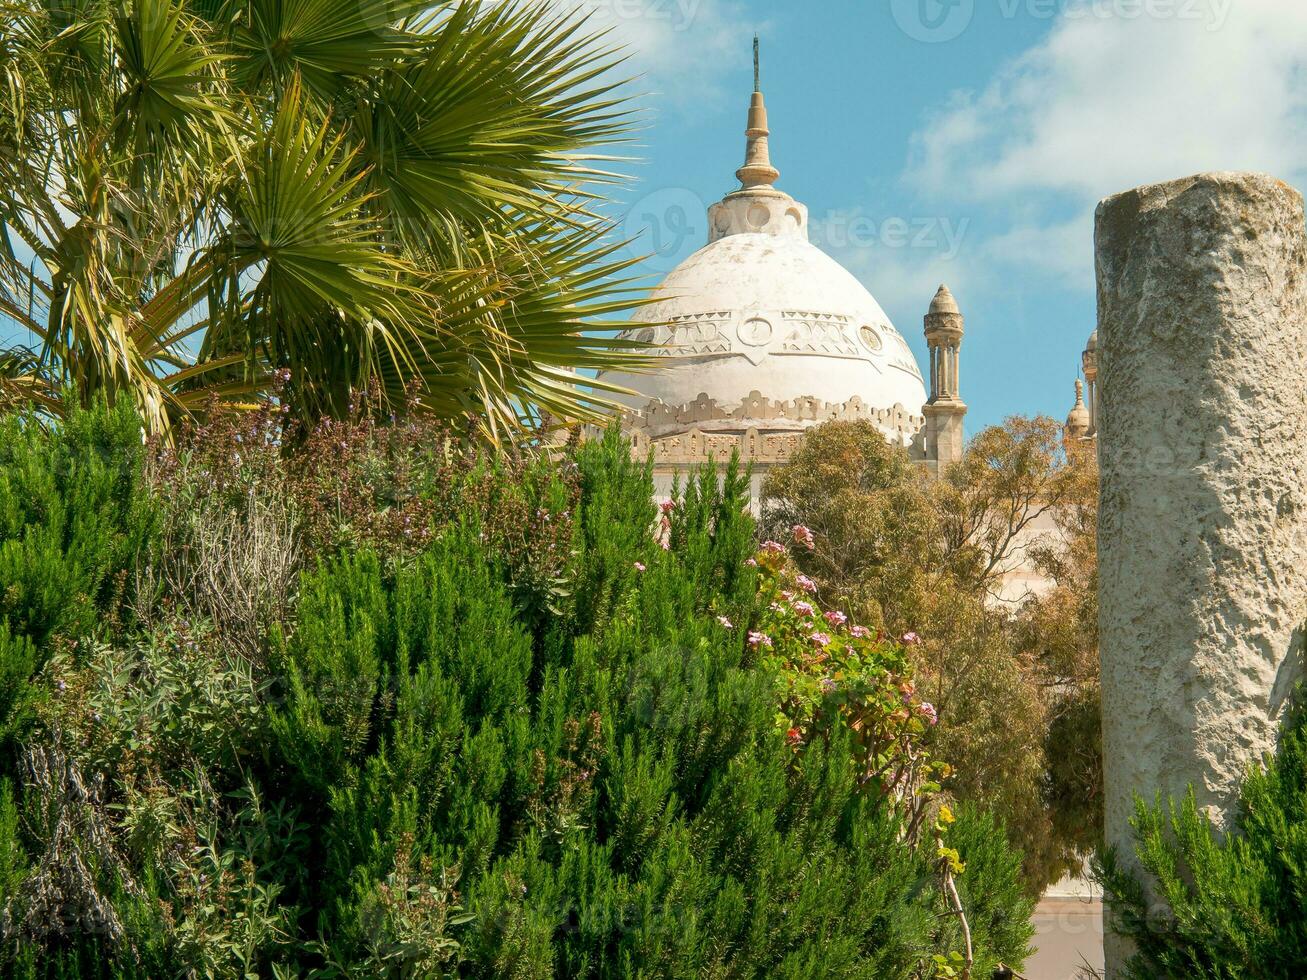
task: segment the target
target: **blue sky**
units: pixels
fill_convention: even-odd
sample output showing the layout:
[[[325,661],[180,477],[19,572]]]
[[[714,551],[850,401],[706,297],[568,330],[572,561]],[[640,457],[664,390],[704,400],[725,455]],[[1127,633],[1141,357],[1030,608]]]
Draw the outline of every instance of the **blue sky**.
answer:
[[[1065,415],[1071,405],[1081,349],[1095,322],[1091,215],[1099,198],[1140,184],[1215,169],[1263,170],[1307,187],[1307,3],[1302,0],[548,0],[559,7],[583,10],[629,49],[644,121],[615,214],[638,251],[656,251],[643,270],[656,278],[705,242],[705,207],[736,186],[733,173],[742,160],[754,30],[762,36],[762,74],[772,127],[772,158],[783,174],[779,185],[808,205],[815,239],[865,283],[925,364],[921,318],[939,282],[950,284],[968,320],[961,375],[970,432],[1015,413]]]
[[[817,241],[864,281],[925,364],[921,318],[938,283],[950,284],[968,320],[960,378],[972,432],[1012,414],[1067,414],[1082,348],[1095,323],[1092,210],[1101,197],[1141,184],[1208,170],[1266,170],[1304,187],[1307,5],[1300,0],[572,0],[558,3],[589,10],[631,46],[647,112],[633,184],[620,205],[627,232],[643,234],[637,248],[662,251],[645,266],[652,275],[668,270],[706,240],[704,208],[736,185],[732,174],[742,159],[753,31],[762,37],[762,84],[770,111],[772,160],[783,173],[778,185],[808,205]]]

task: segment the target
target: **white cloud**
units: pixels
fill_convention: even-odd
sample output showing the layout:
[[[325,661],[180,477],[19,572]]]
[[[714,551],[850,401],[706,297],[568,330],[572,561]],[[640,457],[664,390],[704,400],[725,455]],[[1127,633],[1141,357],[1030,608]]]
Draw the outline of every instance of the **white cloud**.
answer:
[[[1124,4],[1093,8],[1071,6],[1060,16],[1045,39],[1009,65],[980,92],[958,94],[915,136],[908,177],[921,190],[982,198],[1049,191],[1098,197],[1136,185],[1206,170],[1257,169],[1293,179],[1305,172],[1307,85],[1303,59],[1307,49],[1307,5],[1297,0],[1239,0],[1221,16],[1181,17],[1185,4],[1173,4],[1174,16],[1121,17]]]
[[[1093,209],[1100,198],[1136,186],[1210,170],[1256,170],[1270,172],[1302,187],[1307,172],[1307,5],[1299,0],[1145,0],[1142,16],[1126,15],[1140,6],[1121,0],[1065,0],[1046,38],[1008,64],[980,90],[953,93],[915,134],[903,182],[934,209],[963,206],[991,216],[984,235],[973,234],[959,263],[978,286],[1003,282],[1018,270],[1024,284],[1042,283],[1083,292],[1093,291]],[[1003,1],[1020,16],[1021,5]]]
[[[1035,222],[1019,224],[1002,233],[987,238],[979,244],[974,257],[985,266],[1004,266],[1046,276],[1059,284],[1079,289],[1090,290],[1094,289],[1093,212],[1089,210],[1068,221],[1042,224]]]
[[[919,323],[940,284],[946,282],[955,293],[963,296],[972,290],[974,264],[967,260],[970,226],[965,218],[938,217],[872,218],[859,208],[829,212],[812,220],[809,238],[858,278],[869,289],[906,337],[913,332],[912,324]]]
[[[722,78],[726,73],[746,66],[751,56],[748,40],[754,28],[739,0],[552,0],[554,7],[588,14],[591,29],[608,31],[608,42],[623,46],[630,58],[621,70],[642,76],[636,87],[675,101],[720,97]]]

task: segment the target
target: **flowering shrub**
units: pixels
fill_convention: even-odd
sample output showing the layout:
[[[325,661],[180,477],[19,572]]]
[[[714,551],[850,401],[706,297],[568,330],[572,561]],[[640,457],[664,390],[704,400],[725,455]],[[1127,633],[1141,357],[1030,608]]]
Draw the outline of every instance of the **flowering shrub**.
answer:
[[[896,642],[851,622],[843,610],[819,610],[812,581],[795,569],[785,547],[770,540],[750,559],[759,570],[760,615],[747,643],[759,652],[759,662],[776,681],[778,707],[777,723],[795,749],[815,740],[828,740],[833,726],[849,731],[854,749],[852,764],[861,790],[886,797],[905,819],[909,838],[915,840],[932,798],[951,771],[946,763],[931,758],[925,735],[939,721],[935,707],[918,695],[906,647],[918,640],[913,633]],[[801,546],[809,536],[801,526],[794,529],[794,538]]]
[[[943,781],[953,773],[949,764],[932,758],[927,732],[940,720],[935,706],[919,697],[907,649],[921,641],[913,631],[895,641],[852,622],[843,610],[818,608],[816,583],[795,569],[785,546],[768,540],[747,563],[759,571],[759,619],[747,639],[765,671],[773,678],[778,708],[776,723],[801,766],[806,749],[814,742],[829,743],[837,730],[847,735],[852,750],[851,763],[859,791],[885,803],[900,823],[904,844],[930,853],[944,915],[957,922],[956,947],[932,954],[927,971],[936,978],[970,977],[976,965],[979,929],[973,929],[971,918],[984,919],[983,931],[987,939],[997,932],[1010,941],[1022,933],[1011,931],[1010,910],[991,907],[971,916],[958,881],[967,869],[961,850],[950,838],[957,819],[950,805],[936,801]],[[792,536],[797,547],[812,548],[812,534],[806,527],[795,526]],[[1008,863],[1008,873],[1015,877],[1016,861]],[[1011,904],[1019,908],[1023,902],[1012,895]]]

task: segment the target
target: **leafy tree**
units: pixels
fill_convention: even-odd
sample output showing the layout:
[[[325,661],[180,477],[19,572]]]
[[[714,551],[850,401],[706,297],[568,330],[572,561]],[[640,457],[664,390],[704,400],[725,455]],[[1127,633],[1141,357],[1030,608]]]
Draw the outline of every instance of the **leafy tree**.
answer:
[[[769,473],[764,483],[763,534],[786,542],[793,527],[804,526],[814,533],[814,548],[798,550],[800,564],[820,583],[823,597],[847,609],[857,619],[900,633],[921,622],[921,608],[929,602],[934,583],[943,570],[945,555],[939,518],[929,497],[928,477],[911,463],[906,453],[890,446],[878,429],[869,424],[836,422],[811,429],[788,464]]]
[[[1015,419],[977,434],[961,460],[932,479],[869,423],[832,422],[811,430],[788,464],[770,473],[764,484],[763,531],[780,538],[796,525],[811,531],[813,547],[798,550],[798,560],[819,585],[821,595],[895,636],[911,635],[922,688],[940,712],[937,748],[958,770],[949,787],[958,797],[993,807],[1025,854],[1028,884],[1035,891],[1078,866],[1098,834],[1096,703],[1096,612],[1093,571],[1096,471],[1081,449],[1063,444],[1061,428],[1050,419]],[[1033,564],[1056,584],[1051,596],[1013,595],[1007,576],[1024,562]]]
[[[1052,514],[1057,533],[1028,551],[1027,558],[1053,585],[1048,591],[1026,600],[1014,624],[1014,643],[1020,657],[1035,666],[1048,711],[1045,744],[1046,769],[1044,791],[1054,836],[1072,846],[1078,854],[1090,854],[1101,844],[1103,831],[1100,673],[1098,649],[1097,488],[1098,467],[1092,442],[1069,446],[1076,487]]]
[[[1134,821],[1135,852],[1148,883],[1121,864],[1115,852],[1104,852],[1098,870],[1104,884],[1110,928],[1131,940],[1135,948],[1125,975],[1131,978],[1195,978],[1199,980],[1240,977],[1252,980],[1297,977],[1307,972],[1307,918],[1305,876],[1307,865],[1307,714],[1300,705],[1288,714],[1276,756],[1253,768],[1244,782],[1239,809],[1228,834],[1219,833],[1197,808],[1192,789],[1183,801],[1137,801]]]
[[[615,57],[581,20],[543,3],[284,0],[2,0],[0,21],[0,313],[17,322],[29,340],[0,351],[0,404],[35,402],[53,414],[67,412],[66,383],[75,382],[82,399],[127,397],[155,433],[214,398],[243,405],[288,369],[283,396],[306,416],[345,412],[350,390],[374,381],[392,402],[412,377],[421,380],[424,406],[448,417],[475,412],[490,433],[539,423],[544,413],[565,419],[594,417],[600,402],[577,385],[573,370],[626,364],[631,344],[606,334],[632,297],[606,226],[586,211],[587,186],[613,178],[602,167],[603,148],[624,137],[628,114],[610,79]]]

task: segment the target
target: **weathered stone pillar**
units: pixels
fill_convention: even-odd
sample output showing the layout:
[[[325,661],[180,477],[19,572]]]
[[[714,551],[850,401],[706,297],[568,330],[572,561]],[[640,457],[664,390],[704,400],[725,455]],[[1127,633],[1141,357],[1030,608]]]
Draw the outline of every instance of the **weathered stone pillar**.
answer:
[[[1135,796],[1182,795],[1192,783],[1201,807],[1223,824],[1232,812],[1241,778],[1251,764],[1274,747],[1281,712],[1302,667],[1301,628],[1307,617],[1307,247],[1302,196],[1271,176],[1219,172],[1137,189],[1100,203],[1096,223],[1099,329],[1098,415],[1101,486],[1099,541],[1106,835],[1125,860],[1134,862],[1129,820]],[[1108,977],[1119,976],[1125,949],[1109,937]]]

